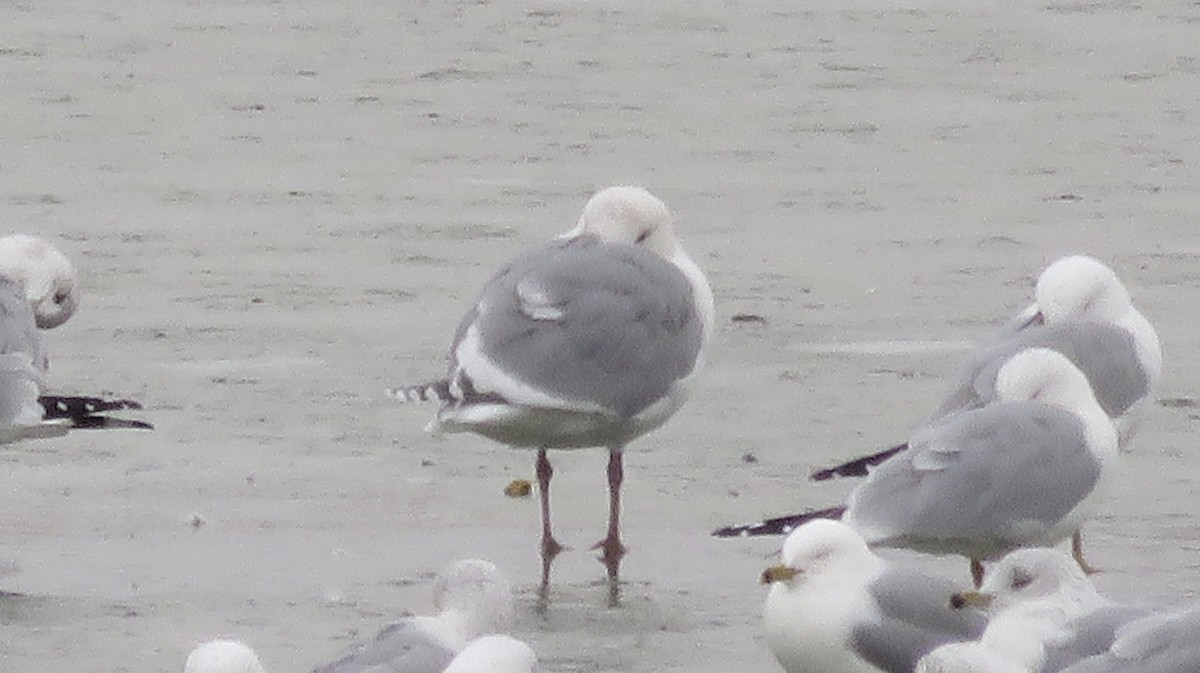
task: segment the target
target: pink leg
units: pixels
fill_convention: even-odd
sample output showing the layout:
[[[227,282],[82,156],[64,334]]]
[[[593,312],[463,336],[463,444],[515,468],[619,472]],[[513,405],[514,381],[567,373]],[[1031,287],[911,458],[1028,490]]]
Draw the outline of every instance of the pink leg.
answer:
[[[1083,555],[1083,548],[1081,531],[1077,530],[1072,537],[1072,555],[1074,559],[1085,574],[1094,574],[1102,571],[1087,562]]]
[[[985,570],[983,565],[980,560],[972,558],[970,564],[973,583],[975,588],[977,589],[981,587],[984,578]]]
[[[541,548],[542,566],[541,585],[539,591],[539,597],[544,604],[549,599],[549,580],[551,564],[556,556],[564,549],[554,538],[551,531],[549,495],[549,484],[553,471],[544,449],[539,449],[536,464],[536,473],[538,481],[541,510],[542,528]]]
[[[601,560],[606,566],[609,583],[609,591],[610,605],[615,605],[619,598],[618,586],[620,562],[627,551],[620,539],[620,490],[623,479],[623,447],[611,447],[607,471],[610,498],[609,503],[609,517],[606,537],[592,548],[602,549]]]

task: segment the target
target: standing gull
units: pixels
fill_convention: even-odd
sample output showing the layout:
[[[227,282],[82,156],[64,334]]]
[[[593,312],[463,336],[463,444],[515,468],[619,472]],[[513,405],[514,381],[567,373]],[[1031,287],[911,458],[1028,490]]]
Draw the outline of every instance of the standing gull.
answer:
[[[482,636],[502,632],[507,629],[514,612],[511,588],[507,580],[493,564],[480,560],[468,559],[458,561],[439,574],[434,590],[434,604],[439,614],[431,617],[410,617],[388,624],[371,640],[353,645],[333,661],[313,669],[313,673],[440,673],[468,643]]]
[[[608,447],[609,518],[606,538],[597,544],[607,569],[611,600],[616,601],[619,564],[625,552],[619,529],[623,450],[631,440],[662,425],[685,402],[700,370],[713,322],[713,296],[703,273],[684,251],[674,232],[671,215],[664,203],[640,187],[612,187],[595,194],[586,205],[576,227],[558,239],[523,253],[498,272],[486,285],[458,327],[451,346],[447,379],[392,391],[403,400],[437,398],[442,403],[431,429],[449,432],[473,432],[513,446],[536,449],[542,521],[542,600],[548,597],[550,564],[562,547],[552,536],[548,486],[553,473],[545,450],[591,447]]]
[[[1042,347],[1058,351],[1072,361],[1087,377],[1100,405],[1115,422],[1122,450],[1127,448],[1138,427],[1145,406],[1162,374],[1161,344],[1152,325],[1134,306],[1128,291],[1110,268],[1091,256],[1078,255],[1059,258],[1042,272],[1035,287],[1035,300],[995,335],[975,349],[960,368],[943,400],[926,423],[932,423],[959,411],[981,408],[990,402],[995,377],[1000,365],[1020,349]],[[823,480],[838,476],[865,476],[869,468],[908,448],[906,443],[814,473],[812,479]]]
[[[141,407],[137,402],[96,397],[54,396],[45,394],[48,360],[42,345],[39,330],[57,327],[72,316],[78,302],[74,267],[63,253],[42,239],[26,235],[13,235],[0,238],[0,442],[64,434],[69,428],[97,428],[120,427],[150,428],[149,424],[105,417],[100,412]]]
[[[763,614],[768,645],[787,673],[868,672],[910,673],[917,660],[941,644],[978,638],[987,620],[972,610],[952,610],[948,601],[953,583],[889,563],[874,554],[855,530],[838,521],[816,520],[794,530],[783,544],[782,563],[765,570],[761,580],[771,585]]]
[[[957,553],[970,558],[977,586],[982,579],[982,562],[1020,547],[1052,545],[1078,531],[1117,452],[1117,435],[1112,422],[1097,403],[1085,376],[1060,353],[1041,348],[1022,351],[1003,363],[995,379],[993,403],[979,409],[953,414],[919,432],[908,444],[910,449],[885,462],[851,492],[846,507],[781,518],[759,524],[723,528],[714,533],[719,536],[781,533],[814,516],[841,518],[861,533],[872,546],[902,547],[935,554]]]

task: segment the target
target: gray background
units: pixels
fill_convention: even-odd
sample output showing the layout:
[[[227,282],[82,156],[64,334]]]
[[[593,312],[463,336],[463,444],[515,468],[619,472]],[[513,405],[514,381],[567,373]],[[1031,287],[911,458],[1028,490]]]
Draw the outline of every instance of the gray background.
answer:
[[[272,671],[303,671],[405,610],[427,610],[430,574],[459,555],[494,559],[522,589],[517,633],[556,671],[777,671],[758,631],[763,591],[755,579],[780,541],[714,541],[713,526],[840,501],[850,484],[805,484],[808,468],[901,439],[934,404],[964,345],[1027,302],[1036,271],[1058,255],[1085,250],[1113,264],[1164,339],[1166,405],[1153,405],[1115,489],[1086,530],[1101,589],[1116,600],[1187,605],[1197,591],[1196,333],[1200,196],[1200,7],[1193,2],[570,2],[97,2],[49,0],[0,5],[0,197],[6,227],[59,241],[80,269],[84,303],[73,321],[47,336],[53,382],[62,392],[108,391],[145,400],[155,433],[79,433],[63,439],[0,447],[0,589],[25,595],[0,598],[0,660],[5,671],[172,671],[196,641],[222,634],[246,639]],[[554,453],[559,539],[575,548],[557,563],[555,608],[542,620],[529,610],[537,569],[537,501],[505,499],[499,492],[512,477],[532,477],[533,455],[462,435],[436,441],[421,432],[433,408],[398,406],[381,391],[441,373],[445,345],[475,290],[504,259],[571,226],[589,192],[622,181],[647,185],[675,210],[681,236],[715,288],[720,324],[702,387],[672,422],[632,445],[626,464],[626,608],[607,611],[591,546],[604,532],[604,453]],[[731,323],[740,312],[765,316],[766,324]],[[966,581],[965,562],[940,566]]]

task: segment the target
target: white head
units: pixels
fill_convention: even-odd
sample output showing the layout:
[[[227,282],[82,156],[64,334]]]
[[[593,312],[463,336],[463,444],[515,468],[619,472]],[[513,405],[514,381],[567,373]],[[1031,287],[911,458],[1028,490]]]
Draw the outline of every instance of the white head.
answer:
[[[441,618],[454,624],[466,641],[488,634],[504,632],[512,620],[514,611],[511,584],[491,562],[473,559],[455,561],[439,575],[434,586],[434,604]]]
[[[184,673],[266,673],[253,650],[241,642],[229,640],[214,640],[198,646],[192,650],[185,663]]]
[[[666,258],[672,258],[676,253],[679,245],[674,233],[671,214],[666,205],[659,199],[643,188],[630,186],[616,186],[607,188],[595,194],[585,205],[577,226],[564,236],[571,237],[590,234],[606,241],[644,246]]]
[[[43,239],[26,235],[11,235],[0,239],[0,276],[22,285],[35,317],[37,327],[44,329],[53,328],[65,322],[77,308],[76,275],[70,260],[59,250]]]
[[[831,576],[855,576],[865,582],[881,561],[869,548],[859,533],[845,523],[833,520],[819,519],[804,524],[789,534],[783,546],[781,564],[767,568],[760,577],[763,583],[788,587],[799,587],[814,577]]]
[[[1109,267],[1093,257],[1082,255],[1062,257],[1051,264],[1040,274],[1035,291],[1035,304],[1026,311],[1029,324],[1055,325],[1083,321],[1117,323],[1134,309],[1128,291]]]
[[[489,635],[476,639],[460,652],[444,670],[444,673],[538,673],[539,668],[536,654],[526,643],[506,635]]]
[[[1089,406],[1098,406],[1089,382],[1082,372],[1067,358],[1059,352],[1045,348],[1030,348],[1021,351],[1009,358],[999,369],[995,381],[995,391],[998,398],[1004,401],[1021,401],[1034,400],[1073,410]]]
[[[963,592],[952,597],[952,604],[958,606],[968,605],[989,610],[992,616],[980,642],[1024,666],[1023,670],[1038,670],[1044,661],[1046,644],[1060,634],[1063,627],[1070,620],[1099,608],[1107,602],[1098,593],[1073,559],[1052,549],[1031,548],[1018,550],[1007,555],[990,569],[980,590]]]
[[[1065,608],[1094,607],[1103,601],[1090,581],[1072,558],[1055,550],[1046,548],[1030,548],[1015,551],[1005,556],[990,569],[980,590],[982,594],[990,595],[991,611],[998,613],[1023,604],[1027,605],[1034,601],[1049,601]]]
[[[1094,457],[1103,463],[1116,453],[1118,442],[1118,434],[1113,422],[1100,406],[1089,382],[1083,373],[1061,353],[1045,348],[1030,348],[1017,353],[1001,366],[995,380],[996,398],[1002,402],[1035,401],[1054,406],[1072,413],[1082,421],[1087,444]]]

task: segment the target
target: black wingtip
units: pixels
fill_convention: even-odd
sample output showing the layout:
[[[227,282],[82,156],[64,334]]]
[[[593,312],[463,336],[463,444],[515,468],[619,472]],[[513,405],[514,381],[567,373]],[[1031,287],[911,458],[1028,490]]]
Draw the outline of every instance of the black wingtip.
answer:
[[[89,415],[70,419],[72,429],[128,429],[153,430],[155,425],[142,421],[95,415]]]
[[[70,427],[77,429],[136,429],[151,430],[155,427],[148,422],[115,418],[99,415],[105,412],[121,410],[142,410],[144,405],[134,400],[126,399],[114,399],[86,396],[40,396],[39,402],[43,408],[45,420],[55,420],[64,419],[70,422]]]
[[[732,537],[746,537],[776,535],[785,535],[807,522],[818,519],[839,519],[845,514],[846,506],[837,506],[829,508],[768,519],[754,524],[736,525],[719,528],[711,533],[715,537],[727,538]]]
[[[874,454],[858,458],[836,466],[814,472],[810,476],[811,481],[824,481],[836,477],[863,477],[868,476],[871,467],[875,466],[885,461],[894,455],[908,448],[907,442]]]

